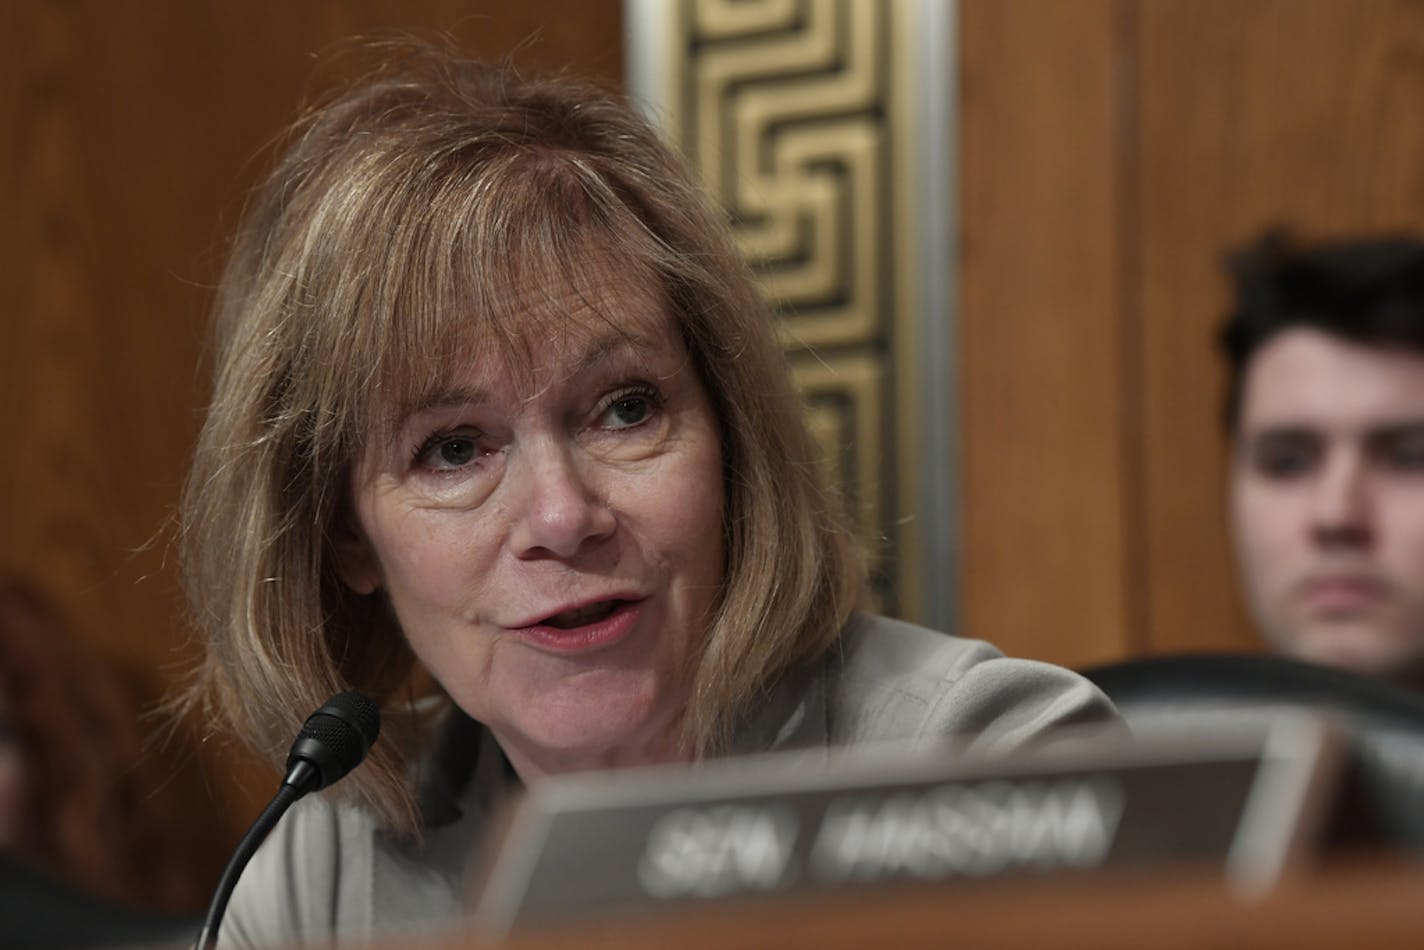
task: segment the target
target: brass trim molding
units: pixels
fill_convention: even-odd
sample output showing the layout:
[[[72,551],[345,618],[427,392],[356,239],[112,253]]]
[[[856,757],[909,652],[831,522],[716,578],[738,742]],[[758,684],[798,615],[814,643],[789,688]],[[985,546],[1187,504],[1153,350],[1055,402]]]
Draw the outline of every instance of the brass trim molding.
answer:
[[[958,422],[952,394],[951,230],[953,169],[951,160],[953,3],[934,0],[625,0],[629,91],[694,163],[710,191],[731,215],[738,244],[757,273],[779,318],[782,340],[830,469],[844,489],[876,567],[875,592],[882,610],[949,630],[954,627],[953,446]]]

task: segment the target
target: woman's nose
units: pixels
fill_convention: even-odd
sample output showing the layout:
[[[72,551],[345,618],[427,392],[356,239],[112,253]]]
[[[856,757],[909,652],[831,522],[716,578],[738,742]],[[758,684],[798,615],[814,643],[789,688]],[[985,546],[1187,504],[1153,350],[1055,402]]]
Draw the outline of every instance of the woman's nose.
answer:
[[[1327,461],[1316,483],[1312,498],[1312,533],[1317,543],[1326,547],[1365,547],[1372,541],[1368,476],[1364,459],[1353,453],[1341,453]]]
[[[573,450],[567,445],[546,443],[520,447],[518,462],[509,476],[515,478],[519,499],[510,537],[516,556],[528,559],[547,557],[566,559],[575,557],[590,544],[613,535],[617,522],[612,511],[596,490],[586,472],[581,471]]]

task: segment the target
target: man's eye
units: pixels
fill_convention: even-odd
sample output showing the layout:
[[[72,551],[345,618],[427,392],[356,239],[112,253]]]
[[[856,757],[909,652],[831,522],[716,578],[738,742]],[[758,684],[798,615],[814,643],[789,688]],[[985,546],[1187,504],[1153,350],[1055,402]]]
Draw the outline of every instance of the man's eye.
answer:
[[[1424,438],[1411,437],[1393,440],[1385,446],[1381,446],[1380,459],[1388,469],[1401,472],[1424,472]]]
[[[1307,473],[1313,466],[1314,458],[1307,453],[1299,452],[1273,452],[1260,454],[1256,460],[1256,468],[1258,472],[1272,478],[1283,479],[1295,477]]]
[[[1269,479],[1286,480],[1302,476],[1314,470],[1319,460],[1319,448],[1312,440],[1265,440],[1255,446],[1251,455],[1252,468],[1260,475]]]

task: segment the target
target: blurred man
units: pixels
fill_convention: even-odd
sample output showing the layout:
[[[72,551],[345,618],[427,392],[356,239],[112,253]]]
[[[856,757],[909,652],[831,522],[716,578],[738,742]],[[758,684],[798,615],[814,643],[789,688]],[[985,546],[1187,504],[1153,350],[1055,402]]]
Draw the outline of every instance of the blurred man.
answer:
[[[1424,242],[1397,237],[1302,247],[1274,235],[1261,241],[1236,261],[1237,300],[1220,336],[1231,370],[1226,422],[1232,435],[1231,512],[1234,539],[1248,603],[1263,634],[1277,651],[1297,658],[1424,686]]]

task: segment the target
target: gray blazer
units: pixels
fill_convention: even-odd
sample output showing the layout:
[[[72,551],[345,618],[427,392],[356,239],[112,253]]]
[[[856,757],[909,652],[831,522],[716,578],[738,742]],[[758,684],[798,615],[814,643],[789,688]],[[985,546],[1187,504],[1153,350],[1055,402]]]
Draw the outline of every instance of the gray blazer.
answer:
[[[517,783],[489,732],[456,715],[445,724],[417,792],[427,830],[419,843],[380,828],[367,811],[313,797],[297,805],[253,858],[233,896],[220,934],[220,948],[367,938],[394,930],[407,933],[448,927],[467,901],[469,867],[503,795]],[[883,617],[857,616],[827,657],[785,675],[739,730],[733,746],[736,753],[799,749],[821,756],[840,746],[877,740],[958,737],[961,752],[999,753],[1047,741],[1060,726],[1116,721],[1116,711],[1096,687],[1072,672],[1043,663],[1007,658],[986,642],[954,637]]]

